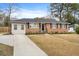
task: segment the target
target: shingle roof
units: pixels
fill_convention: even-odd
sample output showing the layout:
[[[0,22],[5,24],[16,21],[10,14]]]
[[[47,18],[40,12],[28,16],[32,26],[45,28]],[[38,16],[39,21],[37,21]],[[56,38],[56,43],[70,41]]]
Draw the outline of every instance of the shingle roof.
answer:
[[[10,22],[15,23],[30,23],[34,22],[41,23],[52,23],[56,24],[57,23],[67,24],[69,23],[61,21],[57,21],[54,19],[39,19],[41,20],[33,19],[28,19],[24,18],[24,19],[13,20]]]

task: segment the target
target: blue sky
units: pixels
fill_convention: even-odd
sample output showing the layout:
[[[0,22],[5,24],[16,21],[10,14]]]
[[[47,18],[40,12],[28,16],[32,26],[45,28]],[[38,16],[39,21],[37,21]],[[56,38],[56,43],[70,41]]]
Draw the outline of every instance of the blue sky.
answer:
[[[14,5],[21,10],[17,10],[17,12],[12,14],[12,16],[20,18],[29,18],[42,17],[46,16],[48,14],[48,10],[49,4],[47,3],[17,3],[15,4]],[[0,3],[0,8],[2,9],[6,9],[7,8],[9,4],[7,3]]]

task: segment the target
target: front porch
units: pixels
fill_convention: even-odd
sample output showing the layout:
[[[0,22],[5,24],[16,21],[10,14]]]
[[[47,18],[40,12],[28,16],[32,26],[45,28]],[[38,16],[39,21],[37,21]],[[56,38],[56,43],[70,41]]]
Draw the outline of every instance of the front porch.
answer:
[[[29,25],[27,22],[26,27],[26,34],[29,33],[47,33],[47,30],[46,23],[37,23],[31,24],[34,25],[35,24],[35,27],[30,26],[30,22]]]

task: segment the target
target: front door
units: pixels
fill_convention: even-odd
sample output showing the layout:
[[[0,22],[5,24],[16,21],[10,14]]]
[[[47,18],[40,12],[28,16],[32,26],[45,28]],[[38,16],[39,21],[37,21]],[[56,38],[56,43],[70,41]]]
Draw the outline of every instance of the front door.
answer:
[[[46,32],[45,24],[41,24],[41,30],[42,32]]]
[[[12,34],[25,34],[25,24],[12,24]]]
[[[42,24],[42,30],[44,33],[45,28],[44,30],[44,24]]]

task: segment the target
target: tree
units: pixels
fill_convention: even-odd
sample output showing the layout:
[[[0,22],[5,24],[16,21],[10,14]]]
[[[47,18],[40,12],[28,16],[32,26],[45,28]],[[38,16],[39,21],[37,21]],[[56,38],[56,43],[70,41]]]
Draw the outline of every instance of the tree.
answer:
[[[50,5],[51,15],[52,15],[57,12],[58,13],[54,15],[59,15],[60,21],[62,21],[62,13],[64,9],[64,3],[51,3]]]
[[[33,19],[40,20],[40,19],[41,18],[37,17]]]
[[[75,30],[78,35],[79,33],[79,26],[77,26]]]
[[[10,23],[12,15],[16,10],[16,8],[15,10],[16,5],[12,3],[9,3],[7,9],[5,9],[5,13],[6,15],[4,23],[5,23],[5,26],[7,26],[11,28],[11,21]],[[10,28],[10,32],[11,34],[11,30]]]
[[[13,4],[9,3],[8,5],[8,9],[6,9],[7,11],[7,16],[5,20],[8,27],[9,26],[10,28],[11,24],[10,23],[12,11],[13,11]]]
[[[5,12],[6,15],[5,22],[8,24],[6,25],[10,27],[11,25],[10,21],[12,17],[12,15],[15,11],[16,13],[16,4],[12,3],[9,3],[7,8],[6,8],[4,12]]]
[[[66,19],[69,23],[73,24],[77,22],[75,22],[76,20],[76,13],[79,12],[79,4],[75,3],[60,3],[62,4],[58,3],[54,3],[50,4],[51,15],[56,12],[57,12],[57,13],[60,17],[59,18],[62,22],[63,17],[65,21]],[[73,15],[74,13],[74,17]],[[69,13],[70,13],[70,14],[69,15]],[[55,15],[54,14],[54,16],[55,16]],[[72,19],[72,20],[71,21],[71,19]]]
[[[33,19],[38,20],[45,19],[49,19],[48,18],[40,17],[41,18],[37,17]]]
[[[8,16],[5,17],[4,26],[10,26],[10,20]]]
[[[77,20],[76,15],[78,14],[75,14],[79,12],[79,6],[78,8],[79,4],[75,3],[68,3],[66,4],[65,5],[65,6],[67,10],[66,12],[67,12],[67,17],[65,18],[69,21],[70,21],[71,24],[73,24],[77,23]],[[68,19],[70,18],[73,20]],[[69,14],[70,12],[70,15],[68,15]],[[73,16],[73,14],[74,14],[74,15]],[[72,15],[72,18],[71,17]]]
[[[71,9],[74,15],[75,20],[76,18],[76,12],[79,12],[79,4],[75,3],[71,4]]]
[[[65,16],[66,22],[73,24],[75,24],[76,21],[74,19],[76,18],[73,17],[71,13],[67,13]]]

